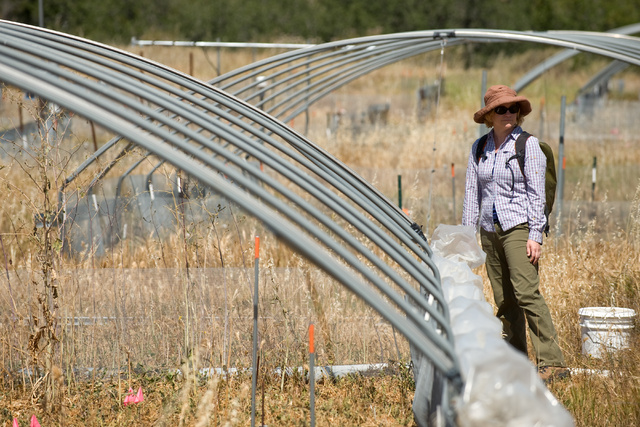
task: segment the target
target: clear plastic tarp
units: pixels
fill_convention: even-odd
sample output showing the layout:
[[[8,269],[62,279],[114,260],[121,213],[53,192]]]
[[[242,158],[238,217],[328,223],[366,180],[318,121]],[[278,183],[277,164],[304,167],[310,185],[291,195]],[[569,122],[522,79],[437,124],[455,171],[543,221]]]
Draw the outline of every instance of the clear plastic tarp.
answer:
[[[494,316],[493,307],[484,299],[482,278],[474,273],[473,269],[481,266],[485,260],[485,255],[478,243],[474,227],[441,225],[434,231],[431,241],[434,261],[441,274],[443,291],[450,308],[451,323],[455,339],[455,349],[461,364],[461,370],[465,385],[463,395],[456,401],[457,422],[460,427],[501,426],[549,426],[562,427],[575,425],[571,415],[556,399],[539,378],[535,366],[523,355],[501,338],[502,329],[501,322]]]

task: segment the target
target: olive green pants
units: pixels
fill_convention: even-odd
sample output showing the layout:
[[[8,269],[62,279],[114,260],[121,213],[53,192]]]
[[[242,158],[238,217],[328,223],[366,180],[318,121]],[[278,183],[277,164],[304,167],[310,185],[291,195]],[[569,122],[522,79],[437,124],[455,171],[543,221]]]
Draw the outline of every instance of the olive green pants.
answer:
[[[481,229],[481,241],[483,249],[486,253],[486,268],[498,310],[496,315],[502,322],[506,340],[517,349],[527,355],[526,326],[528,325],[537,366],[565,366],[563,354],[557,343],[557,336],[548,307],[539,290],[538,266],[530,263],[526,251],[529,229],[527,224],[522,224],[504,232],[497,223],[494,234]]]

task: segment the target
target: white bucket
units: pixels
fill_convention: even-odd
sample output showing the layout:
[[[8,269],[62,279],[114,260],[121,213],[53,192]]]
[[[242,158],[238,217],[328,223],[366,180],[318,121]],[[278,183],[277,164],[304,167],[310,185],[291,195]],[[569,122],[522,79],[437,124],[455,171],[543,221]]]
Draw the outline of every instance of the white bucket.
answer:
[[[630,331],[634,326],[635,311],[627,308],[609,307],[588,307],[579,309],[582,343],[582,353],[596,358],[600,358],[607,352],[612,352],[629,347],[628,343]]]

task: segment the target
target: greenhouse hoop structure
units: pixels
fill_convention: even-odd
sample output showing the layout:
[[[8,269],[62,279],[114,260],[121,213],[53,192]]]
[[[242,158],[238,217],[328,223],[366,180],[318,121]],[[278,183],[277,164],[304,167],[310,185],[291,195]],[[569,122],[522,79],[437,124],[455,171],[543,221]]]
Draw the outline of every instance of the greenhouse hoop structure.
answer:
[[[463,392],[464,380],[456,353],[448,310],[430,248],[419,226],[381,193],[336,158],[284,123],[307,111],[307,107],[343,85],[394,62],[449,45],[478,42],[534,42],[589,52],[634,65],[640,65],[640,39],[619,34],[572,32],[525,32],[459,29],[403,33],[346,40],[294,50],[235,70],[206,83],[144,58],[101,44],[58,32],[7,21],[0,21],[0,80],[76,114],[118,135],[91,155],[66,180],[60,191],[57,221],[63,236],[73,224],[71,217],[83,196],[69,186],[100,158],[108,164],[93,179],[89,189],[113,169],[114,164],[135,147],[159,164],[169,163],[179,172],[255,217],[277,237],[359,297],[407,339],[413,349],[428,358],[434,369],[430,412],[442,413],[448,425],[455,425],[454,401]],[[126,228],[117,222],[110,243],[125,239]],[[135,163],[124,175],[130,175],[141,163]],[[150,173],[142,184],[148,186],[153,183]],[[116,199],[108,209],[118,208]]]

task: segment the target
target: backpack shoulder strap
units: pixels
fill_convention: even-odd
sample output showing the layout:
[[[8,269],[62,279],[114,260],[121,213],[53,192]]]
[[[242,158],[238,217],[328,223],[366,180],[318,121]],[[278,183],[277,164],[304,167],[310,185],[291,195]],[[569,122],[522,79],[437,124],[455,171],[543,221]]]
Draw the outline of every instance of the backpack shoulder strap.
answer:
[[[479,163],[480,158],[483,156],[484,151],[488,137],[487,133],[480,138],[477,146],[476,147],[476,151],[475,155],[476,163]]]
[[[526,149],[526,142],[531,135],[527,131],[523,131],[517,139],[515,144],[515,148],[516,156],[523,176],[525,176],[524,169]]]

